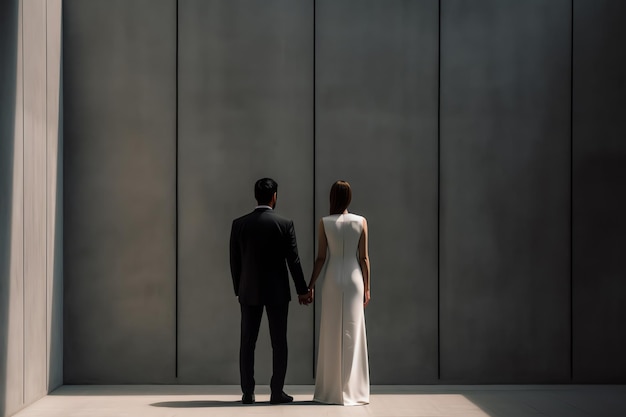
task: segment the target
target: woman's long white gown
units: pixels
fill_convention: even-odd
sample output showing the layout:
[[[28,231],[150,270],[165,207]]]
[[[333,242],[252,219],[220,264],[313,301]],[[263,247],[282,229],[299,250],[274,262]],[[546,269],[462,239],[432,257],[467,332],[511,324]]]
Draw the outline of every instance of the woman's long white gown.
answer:
[[[368,404],[370,391],[366,331],[363,301],[364,293],[363,275],[358,260],[358,245],[363,229],[363,217],[349,213],[324,217],[323,223],[328,243],[328,257],[322,284],[320,335],[314,401],[331,404],[350,405]]]

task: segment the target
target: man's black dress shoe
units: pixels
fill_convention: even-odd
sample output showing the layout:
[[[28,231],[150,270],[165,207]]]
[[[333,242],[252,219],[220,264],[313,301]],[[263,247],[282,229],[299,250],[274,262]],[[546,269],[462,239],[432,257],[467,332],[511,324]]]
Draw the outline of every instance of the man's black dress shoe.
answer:
[[[284,392],[280,392],[282,393],[276,395],[272,394],[270,398],[270,404],[278,404],[289,403],[293,402],[293,397],[288,395]]]
[[[243,394],[242,399],[242,403],[245,404],[254,404],[255,402],[255,395],[253,394]]]

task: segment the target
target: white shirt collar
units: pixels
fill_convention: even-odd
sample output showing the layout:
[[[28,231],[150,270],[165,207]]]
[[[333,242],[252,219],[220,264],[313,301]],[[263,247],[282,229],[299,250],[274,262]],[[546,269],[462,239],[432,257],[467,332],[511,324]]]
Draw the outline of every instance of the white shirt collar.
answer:
[[[257,209],[261,209],[261,208],[265,209],[269,209],[272,210],[272,207],[268,205],[259,205],[255,207],[255,211]]]

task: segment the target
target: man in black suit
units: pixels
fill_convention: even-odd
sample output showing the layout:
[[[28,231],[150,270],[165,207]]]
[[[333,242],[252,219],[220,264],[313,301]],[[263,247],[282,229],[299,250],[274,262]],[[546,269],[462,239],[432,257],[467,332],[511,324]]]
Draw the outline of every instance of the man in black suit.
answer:
[[[287,325],[288,307],[291,297],[287,265],[294,281],[300,304],[308,304],[311,299],[303,274],[298,253],[293,221],[281,217],[274,213],[277,196],[277,183],[268,177],[257,181],[255,185],[255,195],[258,205],[254,211],[233,221],[230,240],[230,264],[235,293],[239,300],[241,311],[240,371],[243,404],[254,404],[254,353],[264,307],[267,313],[273,353],[273,373],[270,384],[271,390],[270,403],[275,404],[292,402],[294,398],[284,393],[283,389],[287,366],[288,349],[287,344]]]

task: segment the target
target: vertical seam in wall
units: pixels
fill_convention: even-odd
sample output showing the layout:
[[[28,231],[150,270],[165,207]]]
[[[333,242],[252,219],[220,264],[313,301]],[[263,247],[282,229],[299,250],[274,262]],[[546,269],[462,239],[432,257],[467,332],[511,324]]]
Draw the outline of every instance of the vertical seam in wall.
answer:
[[[178,188],[179,178],[178,179],[179,140],[179,77],[178,73],[179,69],[179,15],[179,1],[176,0],[176,21],[175,25],[176,33],[175,60],[175,97],[176,101],[175,106],[175,378],[178,378],[178,370],[179,324],[178,298],[179,280],[179,203]]]
[[[45,157],[45,210],[44,214],[45,218],[45,275],[45,324],[45,334],[46,344],[44,352],[45,360],[45,372],[46,376],[45,385],[45,393],[48,393],[49,373],[49,361],[48,348],[49,344],[48,311],[49,307],[48,300],[48,246],[49,242],[48,229],[48,154],[49,151],[48,146],[48,1],[45,1],[45,11],[44,15],[45,25],[45,85]]]
[[[573,118],[574,76],[574,0],[571,0],[571,18],[570,60],[570,381],[574,381],[574,320],[574,292],[573,287],[574,283],[573,276],[574,271],[573,244],[573,204],[574,158],[574,141]]]
[[[315,261],[315,250],[316,218],[315,214],[316,206],[316,0],[313,0],[313,52],[312,57],[313,71],[313,105],[312,118],[313,146],[313,199],[312,203],[313,211],[313,218],[312,227],[313,231],[312,238],[313,243],[312,247],[313,257]],[[316,342],[315,333],[316,335],[316,303],[314,299],[313,305],[312,348],[312,377],[315,378],[316,360],[315,354]]]
[[[21,36],[21,53],[22,81],[22,87],[21,91],[22,99],[22,334],[23,338],[22,343],[22,389],[21,404],[23,405],[25,401],[25,377],[26,373],[25,368],[25,353],[26,339],[24,330],[26,326],[25,313],[25,183],[25,137],[24,133],[25,123],[24,77],[24,11],[23,2],[20,1],[20,6]]]
[[[440,327],[441,305],[441,276],[440,272],[441,268],[440,256],[441,248],[441,220],[440,216],[441,208],[441,0],[438,3],[438,87],[437,131],[437,379],[441,380],[441,331]]]

